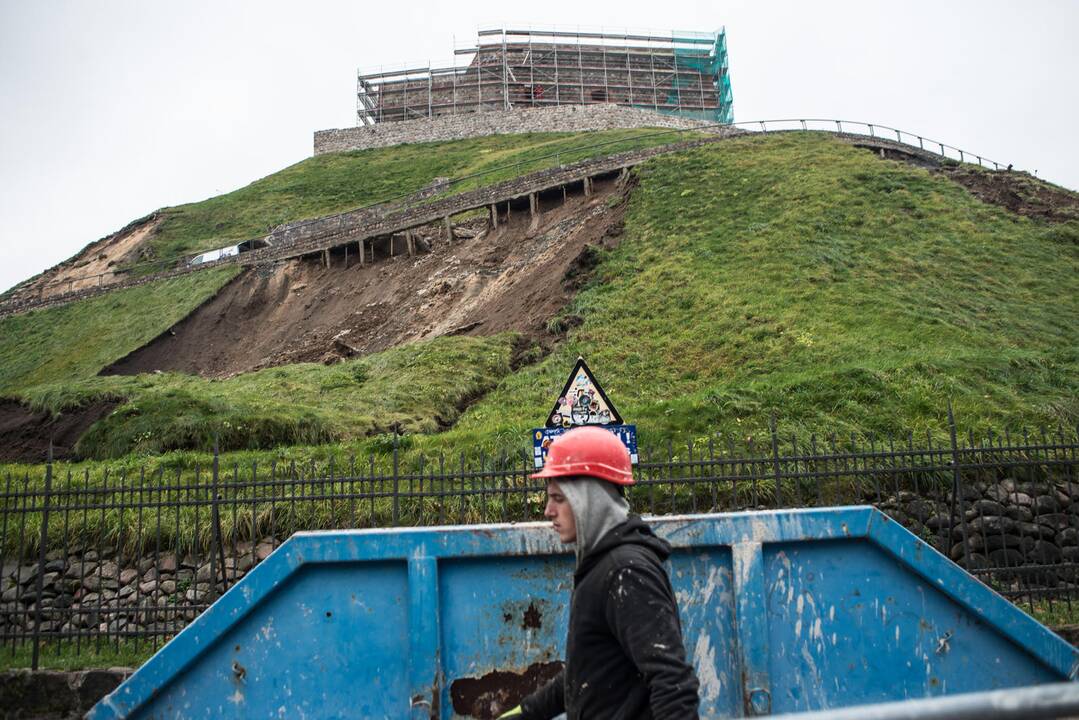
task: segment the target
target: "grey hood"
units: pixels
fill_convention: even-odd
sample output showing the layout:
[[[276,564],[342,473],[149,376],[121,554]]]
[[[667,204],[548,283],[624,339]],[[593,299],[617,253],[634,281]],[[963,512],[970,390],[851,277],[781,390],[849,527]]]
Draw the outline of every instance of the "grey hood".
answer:
[[[569,503],[575,520],[577,538],[575,546],[576,559],[578,567],[584,558],[612,528],[626,521],[629,513],[629,505],[625,498],[620,495],[615,485],[605,481],[585,477],[576,479],[560,478],[559,486]]]

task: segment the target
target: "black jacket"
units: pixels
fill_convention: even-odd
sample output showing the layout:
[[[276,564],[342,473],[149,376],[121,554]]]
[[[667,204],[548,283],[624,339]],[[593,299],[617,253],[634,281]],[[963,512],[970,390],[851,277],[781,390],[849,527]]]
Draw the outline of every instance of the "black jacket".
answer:
[[[548,720],[565,711],[569,720],[685,720],[698,717],[698,680],[686,660],[676,602],[668,577],[661,563],[670,555],[670,544],[654,535],[649,526],[633,514],[626,521],[610,530],[583,560],[575,573],[564,672],[521,702],[524,720]]]

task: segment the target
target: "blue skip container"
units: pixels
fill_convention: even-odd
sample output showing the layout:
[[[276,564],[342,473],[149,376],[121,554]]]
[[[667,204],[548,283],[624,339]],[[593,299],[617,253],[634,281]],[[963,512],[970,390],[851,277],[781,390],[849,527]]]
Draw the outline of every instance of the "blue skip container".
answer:
[[[301,533],[292,537],[92,710],[89,718],[491,718],[559,671],[563,657],[574,559],[545,523],[523,524]],[[1073,681],[1079,669],[1077,650],[871,506],[834,508],[651,518],[653,529],[675,547],[668,566],[680,606],[686,649],[700,679],[701,717],[737,717],[808,712],[860,705]]]

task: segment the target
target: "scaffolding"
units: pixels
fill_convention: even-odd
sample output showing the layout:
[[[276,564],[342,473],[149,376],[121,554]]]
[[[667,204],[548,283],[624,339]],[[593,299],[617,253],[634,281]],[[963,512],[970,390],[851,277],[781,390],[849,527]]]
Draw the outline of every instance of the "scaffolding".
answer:
[[[446,67],[411,67],[357,74],[357,122],[364,125],[447,115],[574,104],[618,104],[714,122],[733,123],[733,104],[728,67],[725,31],[643,34],[507,29],[479,30],[476,45],[455,50],[455,57],[463,61]]]

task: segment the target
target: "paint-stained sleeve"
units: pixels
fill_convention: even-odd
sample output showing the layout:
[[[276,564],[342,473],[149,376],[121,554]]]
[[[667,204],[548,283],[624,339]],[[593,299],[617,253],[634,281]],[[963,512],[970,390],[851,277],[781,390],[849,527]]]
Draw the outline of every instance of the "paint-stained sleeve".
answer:
[[[663,570],[650,563],[635,563],[615,570],[611,575],[607,608],[607,621],[623,649],[633,662],[648,688],[652,715],[655,720],[685,720],[698,717],[699,685],[693,669],[686,659],[675,598]]]
[[[521,701],[522,716],[523,720],[550,720],[565,712],[564,675],[564,670],[558,673],[550,682]]]

